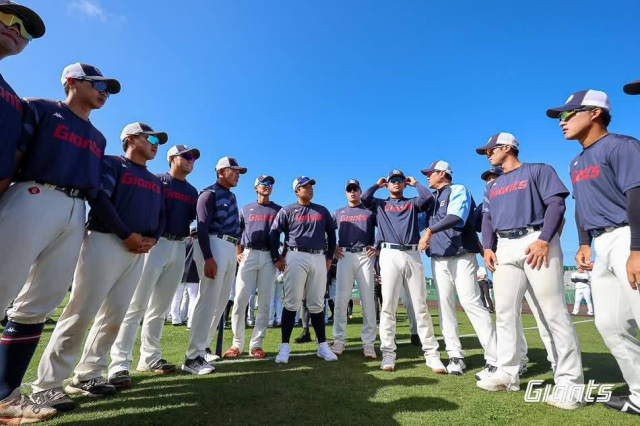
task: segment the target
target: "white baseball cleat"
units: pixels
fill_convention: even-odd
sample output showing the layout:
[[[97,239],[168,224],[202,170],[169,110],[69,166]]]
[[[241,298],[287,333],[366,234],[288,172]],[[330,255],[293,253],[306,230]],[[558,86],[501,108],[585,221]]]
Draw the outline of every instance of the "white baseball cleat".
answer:
[[[395,356],[391,354],[387,354],[383,353],[383,359],[381,365],[381,370],[390,372],[395,371]]]
[[[346,348],[345,347],[344,343],[338,341],[334,341],[333,346],[332,344],[331,351],[336,355],[342,355],[345,351]]]
[[[221,359],[219,355],[213,354],[209,348],[207,348],[204,356],[204,360],[208,363],[211,364],[220,360]]]
[[[367,344],[363,346],[363,353],[365,358],[370,359],[375,359],[378,357],[377,356],[374,345],[372,344]]]
[[[276,357],[275,362],[278,364],[287,364],[289,359],[290,353],[290,344],[286,343],[282,343],[281,345],[280,343],[279,351]]]
[[[448,374],[458,375],[462,375],[465,369],[466,369],[466,365],[463,360],[462,358],[452,357],[449,362],[449,363],[446,368]]]
[[[438,356],[425,356],[426,364],[427,367],[431,369],[433,373],[440,374],[447,374],[447,369],[441,361],[440,357]]]
[[[554,396],[554,393],[552,392],[547,399],[546,404],[560,409],[567,410],[574,410],[580,408],[582,404],[578,401],[569,397],[564,397],[564,395]]]
[[[199,356],[193,359],[186,359],[184,363],[181,368],[183,372],[184,371],[196,375],[204,375],[211,374],[215,372],[215,368],[209,364],[205,360],[203,356]]]
[[[497,370],[497,367],[493,365],[487,363],[484,368],[484,369],[475,374],[476,381],[477,380],[483,380],[489,377],[494,374]]]
[[[505,391],[519,391],[520,389],[519,383],[517,380],[513,380],[509,375],[497,369],[491,376],[476,382],[476,386],[481,389],[492,392]]]
[[[326,341],[318,345],[317,357],[322,358],[326,361],[337,361],[338,359],[337,355],[330,349]]]

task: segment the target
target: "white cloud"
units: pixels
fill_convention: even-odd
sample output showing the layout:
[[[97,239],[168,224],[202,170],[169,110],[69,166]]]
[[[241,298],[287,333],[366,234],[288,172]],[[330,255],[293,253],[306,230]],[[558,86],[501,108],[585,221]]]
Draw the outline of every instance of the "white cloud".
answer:
[[[105,23],[109,21],[114,21],[121,24],[126,23],[127,17],[125,16],[116,16],[109,13],[103,8],[98,0],[69,0],[67,4],[67,9],[70,14],[79,14],[82,19],[94,19]]]

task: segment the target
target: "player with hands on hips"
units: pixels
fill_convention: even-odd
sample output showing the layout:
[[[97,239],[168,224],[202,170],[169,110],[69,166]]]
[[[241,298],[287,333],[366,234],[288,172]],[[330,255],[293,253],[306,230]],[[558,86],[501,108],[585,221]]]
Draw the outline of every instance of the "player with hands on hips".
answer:
[[[293,190],[297,197],[297,202],[282,208],[278,213],[269,233],[271,258],[278,269],[284,269],[284,298],[281,330],[282,334],[281,344],[275,362],[281,364],[288,364],[290,353],[290,339],[293,329],[296,315],[305,299],[318,343],[317,356],[327,361],[336,361],[337,357],[331,350],[326,341],[324,318],[324,299],[327,277],[336,246],[335,225],[327,208],[313,202],[315,180],[305,176],[298,176],[293,183]],[[279,255],[280,236],[284,232],[286,255]]]
[[[381,344],[382,359],[381,370],[388,371],[395,371],[396,347],[395,341],[396,329],[396,315],[400,294],[403,287],[411,301],[416,315],[417,328],[425,358],[427,367],[437,374],[446,374],[447,370],[440,360],[439,346],[434,334],[434,329],[428,309],[424,268],[418,248],[419,239],[418,214],[427,210],[434,201],[434,197],[428,189],[411,177],[407,178],[401,170],[392,170],[386,178],[380,178],[377,183],[363,193],[361,201],[364,206],[375,211],[381,244],[379,259],[381,273],[383,301],[379,327]],[[417,188],[418,197],[406,198],[404,192],[406,185]],[[390,197],[383,199],[373,197],[377,190],[386,187],[389,191]]]
[[[580,247],[576,257],[578,267],[591,272],[591,288],[595,313],[595,324],[619,366],[630,392],[630,396],[614,397],[604,403],[606,407],[631,414],[640,414],[640,342],[636,336],[640,322],[640,293],[637,288],[640,277],[640,142],[632,137],[608,132],[611,116],[611,104],[606,93],[595,90],[584,90],[571,95],[563,106],[547,110],[547,117],[559,119],[559,125],[566,140],[577,140],[583,149],[569,164],[572,185]],[[624,87],[627,92],[634,92],[634,82]],[[595,262],[591,261],[592,256],[591,245],[592,241],[596,252]]]

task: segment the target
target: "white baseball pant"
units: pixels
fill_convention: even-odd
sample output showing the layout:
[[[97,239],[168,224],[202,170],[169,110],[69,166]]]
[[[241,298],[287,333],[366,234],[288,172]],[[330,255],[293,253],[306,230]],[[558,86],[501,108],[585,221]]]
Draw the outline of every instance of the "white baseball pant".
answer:
[[[180,309],[186,311],[187,323],[187,328],[190,329],[192,324],[194,311],[195,307],[195,302],[197,298],[199,290],[199,283],[188,283],[185,287],[185,291],[182,303]]]
[[[179,283],[174,294],[169,311],[169,316],[173,325],[178,325],[185,321],[186,315],[186,304],[184,304],[184,309],[182,309],[183,305],[182,301],[183,299],[183,295],[185,292],[185,283]]]
[[[24,324],[35,324],[44,323],[47,317],[52,314],[65,297],[73,277],[84,235],[85,203],[82,199],[72,198],[61,192],[46,186],[32,182],[22,182],[12,185],[0,199],[0,263],[0,316],[3,316],[8,306],[14,301],[13,307],[9,313],[11,320]]]
[[[236,246],[229,242],[213,236],[209,236],[212,254],[217,266],[217,274],[214,280],[204,276],[204,258],[198,243],[195,245],[193,257],[198,269],[198,273],[201,278],[199,285],[198,296],[195,301],[189,344],[186,354],[187,359],[194,359],[199,356],[204,357],[205,351],[212,339],[209,339],[210,329],[216,327],[224,311],[230,296],[232,284],[234,280],[237,266]]]
[[[381,344],[380,348],[383,353],[395,356],[396,315],[400,292],[404,288],[412,303],[415,313],[418,334],[420,338],[425,356],[439,356],[438,347],[438,342],[434,334],[434,329],[430,315],[428,311],[426,300],[427,296],[424,269],[418,250],[404,251],[386,248],[382,248],[380,256],[380,262],[383,303],[379,326]]]
[[[595,324],[605,343],[616,360],[630,391],[630,400],[640,407],[640,342],[637,337],[638,328],[640,324],[640,291],[631,288],[627,278],[626,263],[630,253],[630,227],[626,226],[597,236],[594,240],[594,246],[596,253],[593,271],[591,277],[591,286],[595,311]]]
[[[435,281],[438,294],[438,307],[441,331],[445,341],[448,357],[464,358],[465,354],[459,338],[457,313],[455,308],[457,292],[460,303],[471,323],[483,348],[486,362],[495,366],[497,362],[497,348],[495,327],[491,316],[482,303],[480,289],[477,282],[477,271],[478,265],[475,253],[469,253],[456,256],[440,257],[432,257],[431,261],[433,277]]]
[[[75,376],[79,382],[101,377],[108,364],[109,350],[116,338],[141,275],[144,261],[144,255],[130,253],[120,239],[113,234],[88,231],[81,250],[69,302],[63,311],[40,361],[37,380],[33,384],[34,393],[62,386],[64,380],[68,378],[80,351],[87,328],[93,323],[86,340],[81,358],[75,369]]]
[[[363,323],[361,331],[361,339],[364,345],[374,344],[377,335],[375,307],[374,302],[374,259],[367,257],[366,252],[354,253],[343,251],[343,258],[337,262],[337,274],[336,295],[334,299],[334,320],[332,333],[335,342],[346,343],[347,335],[346,329],[347,323],[347,311],[350,298],[351,299],[354,281],[357,283],[363,315]]]
[[[116,339],[111,349],[111,362],[109,366],[109,376],[113,376],[117,372],[130,369],[133,359],[133,351],[140,322],[143,321],[141,334],[140,357],[137,368],[144,371],[161,359],[161,349],[160,345],[165,313],[169,307],[176,289],[184,273],[186,243],[182,241],[174,241],[164,238],[160,238],[156,246],[152,248],[150,252],[145,255],[142,274]]]
[[[558,360],[554,378],[556,384],[580,385],[584,382],[579,342],[565,304],[563,276],[563,257],[558,236],[554,236],[549,245],[548,260],[549,266],[537,270],[530,267],[526,262],[527,256],[525,252],[529,245],[538,240],[541,232],[537,231],[515,239],[499,238],[496,255],[498,262],[494,278],[494,288],[496,311],[496,324],[498,347],[498,369],[511,377],[511,384],[520,386],[518,374],[521,361],[518,346],[519,337],[518,326],[521,322],[522,303],[525,291],[529,288],[538,302],[543,317],[547,323],[558,354]]]
[[[557,362],[557,352],[546,321],[542,315],[539,304],[529,288],[525,292],[524,297],[535,319],[539,335],[547,353],[547,359],[553,367]],[[521,363],[527,363],[529,360],[528,355],[528,346],[522,323],[522,317],[520,317],[520,321],[518,325],[518,334],[519,336],[518,345]]]
[[[593,309],[591,289],[588,285],[584,287],[576,287],[574,295],[575,299],[574,304],[573,314],[576,315],[578,314],[580,309],[580,305],[583,299],[586,301],[588,310],[588,315],[593,315],[594,312]]]
[[[415,313],[411,300],[406,291],[404,287],[400,290],[400,297],[403,301],[403,305],[405,309],[407,317],[407,321],[409,322],[409,331],[411,335],[418,335],[417,327],[417,323]]]
[[[243,252],[243,260],[239,266],[236,283],[236,291],[232,313],[232,323],[233,341],[232,346],[243,352],[245,340],[245,310],[249,302],[250,297],[258,291],[258,311],[249,346],[250,351],[257,348],[261,348],[269,321],[270,299],[273,289],[276,270],[269,251],[254,250],[246,248]]]
[[[269,324],[273,324],[275,317],[275,322],[280,324],[282,320],[282,303],[283,289],[284,283],[281,281],[276,281],[271,295],[270,305]]]
[[[322,254],[314,254],[295,251],[288,251],[286,258],[286,266],[284,274],[284,308],[290,311],[295,312],[300,310],[302,306],[302,301],[306,299],[306,305],[310,313],[314,314],[323,312],[324,306],[324,296],[326,289],[327,276],[326,257]]]

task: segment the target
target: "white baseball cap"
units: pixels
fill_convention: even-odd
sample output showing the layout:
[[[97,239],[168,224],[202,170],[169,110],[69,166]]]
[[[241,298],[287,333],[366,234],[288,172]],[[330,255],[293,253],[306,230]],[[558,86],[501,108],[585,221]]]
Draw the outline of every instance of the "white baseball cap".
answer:
[[[129,135],[138,135],[143,134],[157,136],[159,139],[159,145],[165,144],[168,140],[168,135],[163,132],[156,132],[148,125],[144,123],[138,122],[133,123],[129,124],[122,130],[120,138],[123,142]]]
[[[439,160],[432,163],[429,168],[421,170],[421,173],[426,176],[430,173],[434,172],[435,171],[443,171],[450,175],[452,175],[452,170],[449,163],[441,160]]]
[[[67,83],[67,78],[95,81],[103,81],[107,82],[108,88],[108,92],[111,94],[116,94],[120,92],[121,86],[118,80],[104,77],[100,70],[94,66],[81,63],[74,63],[64,68],[61,78],[61,82],[64,87]]]
[[[574,93],[570,96],[562,107],[548,109],[546,113],[549,118],[559,118],[562,112],[574,110],[587,106],[595,107],[604,109],[610,112],[611,110],[611,104],[607,95],[605,92],[594,90],[585,90]]]
[[[310,178],[307,176],[298,176],[293,182],[293,190],[295,191],[299,187],[308,184],[313,185],[317,184],[315,180]]]
[[[194,148],[189,148],[188,146],[184,145],[176,145],[169,149],[167,153],[167,161],[170,161],[171,157],[189,152],[191,152],[195,158],[195,159],[199,159],[200,157],[200,152],[198,149]]]
[[[268,175],[261,175],[257,177],[254,182],[254,189],[257,185],[258,186],[259,183],[267,181],[271,182],[271,184],[275,184],[275,180],[272,176]]]
[[[504,132],[503,132],[492,135],[486,145],[476,149],[476,152],[481,155],[485,155],[487,150],[487,149],[491,149],[497,146],[511,146],[518,149],[519,143],[514,135],[510,133]]]
[[[217,171],[225,168],[229,168],[233,169],[238,170],[240,174],[244,174],[247,172],[247,168],[241,167],[238,163],[236,159],[232,157],[222,157],[217,163],[215,169]]]

